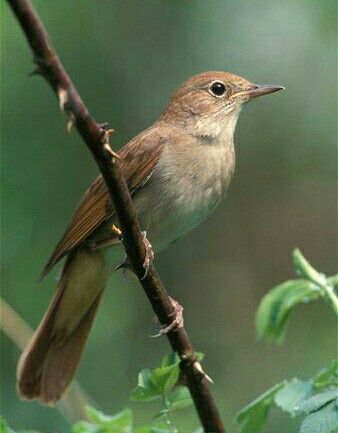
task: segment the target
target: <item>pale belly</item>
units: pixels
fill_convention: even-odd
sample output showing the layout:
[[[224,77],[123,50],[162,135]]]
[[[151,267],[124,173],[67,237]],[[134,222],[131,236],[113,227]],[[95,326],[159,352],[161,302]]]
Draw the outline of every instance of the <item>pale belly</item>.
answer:
[[[154,173],[147,184],[135,199],[135,204],[138,211],[141,224],[153,246],[155,251],[161,251],[190,231],[205,219],[216,207],[224,197],[232,176],[234,168],[233,153],[229,154],[225,152],[215,152],[215,161],[210,161],[209,168],[204,158],[200,158],[200,167],[193,166],[187,167],[177,167],[170,162],[170,176],[163,175],[169,171],[166,167],[161,166]],[[198,176],[195,176],[197,168]]]
[[[134,202],[142,229],[147,232],[147,236],[155,252],[161,251],[190,231],[205,219],[216,207],[224,197],[234,172],[235,158],[233,146],[226,148],[209,148],[207,154],[199,153],[193,164],[186,165],[183,158],[173,161],[170,154],[166,157],[162,157],[161,162],[147,182],[134,197]],[[106,228],[110,230],[111,225],[115,221],[110,221]]]
[[[220,201],[222,197],[218,196],[208,197],[209,193],[197,194],[193,197],[186,197],[185,203],[179,203],[171,197],[163,197],[158,199],[161,203],[157,206],[153,206],[153,212],[144,215],[140,214],[141,225],[145,228],[147,235],[155,250],[160,251],[165,249],[172,243],[179,239],[203,221],[215,208]]]

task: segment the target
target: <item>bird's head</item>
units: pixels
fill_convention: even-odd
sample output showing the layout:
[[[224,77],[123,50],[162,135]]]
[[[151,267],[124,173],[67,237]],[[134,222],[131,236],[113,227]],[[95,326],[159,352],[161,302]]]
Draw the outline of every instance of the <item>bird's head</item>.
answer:
[[[192,77],[186,81],[178,88],[161,117],[162,120],[182,126],[186,127],[193,135],[209,138],[214,138],[223,133],[233,135],[238,116],[241,108],[244,103],[256,97],[269,94],[284,89],[284,87],[276,85],[257,85],[237,75],[228,72],[215,71],[198,74]]]

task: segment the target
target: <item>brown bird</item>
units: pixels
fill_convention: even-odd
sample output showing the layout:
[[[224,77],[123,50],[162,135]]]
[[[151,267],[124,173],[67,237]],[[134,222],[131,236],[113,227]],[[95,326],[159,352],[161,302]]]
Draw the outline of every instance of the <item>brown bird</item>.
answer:
[[[235,167],[234,132],[242,104],[255,97],[282,90],[282,86],[268,85],[256,85],[236,75],[226,72],[205,72],[189,79],[179,87],[159,119],[149,128],[142,132],[123,147],[119,154],[122,170],[127,182],[137,210],[140,222],[156,252],[161,251],[196,226],[210,214],[224,197],[233,175]],[[27,399],[37,399],[44,404],[52,404],[60,398],[71,381],[78,364],[104,289],[113,268],[112,264],[117,264],[121,256],[120,238],[112,227],[118,223],[103,180],[100,175],[85,193],[70,224],[44,268],[42,275],[46,275],[59,260],[66,257],[59,285],[49,307],[31,341],[21,356],[18,367],[18,388],[20,396]]]

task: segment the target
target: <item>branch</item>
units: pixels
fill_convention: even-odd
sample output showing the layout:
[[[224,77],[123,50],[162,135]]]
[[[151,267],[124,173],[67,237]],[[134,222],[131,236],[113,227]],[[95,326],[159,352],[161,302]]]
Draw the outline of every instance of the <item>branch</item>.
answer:
[[[145,254],[145,249],[140,227],[135,209],[125,180],[121,172],[117,155],[110,150],[109,143],[109,137],[110,133],[100,126],[91,115],[82,100],[51,44],[47,33],[41,21],[28,0],[7,0],[18,20],[33,52],[37,70],[49,83],[59,98],[61,108],[65,109],[76,128],[92,154],[103,176],[123,234],[123,243],[130,262],[161,324],[167,326],[171,323],[174,312],[174,308],[165,288],[153,266],[150,267],[145,278],[143,265]],[[180,365],[196,407],[197,411],[205,432],[224,433],[223,424],[208,387],[207,378],[195,356],[193,347],[184,328],[170,330],[167,335],[172,348],[181,359]]]
[[[28,325],[7,302],[0,298],[0,329],[20,350],[24,350],[33,335],[33,330]],[[56,404],[56,408],[59,409],[63,416],[68,420],[72,422],[87,418],[86,410],[85,409],[91,400],[77,381],[73,381],[66,393],[63,399]]]

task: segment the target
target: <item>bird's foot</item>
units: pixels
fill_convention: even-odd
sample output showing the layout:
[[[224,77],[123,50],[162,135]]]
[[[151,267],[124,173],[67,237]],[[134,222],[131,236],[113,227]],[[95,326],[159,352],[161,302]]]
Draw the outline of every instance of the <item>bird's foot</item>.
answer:
[[[148,273],[150,267],[154,259],[154,252],[151,244],[147,238],[147,233],[146,231],[142,231],[143,243],[145,250],[145,255],[143,265],[145,272],[141,280],[145,279]]]
[[[157,337],[168,334],[170,331],[174,331],[184,327],[183,308],[184,307],[177,302],[177,301],[170,297],[170,301],[174,309],[174,311],[169,315],[174,317],[172,321],[169,325],[163,326],[157,334],[150,336],[153,337]]]
[[[150,266],[154,259],[154,253],[151,244],[146,236],[146,232],[144,230],[142,233],[143,244],[145,249],[145,255],[143,263],[143,267],[145,270],[144,274],[141,279],[142,281],[147,276]],[[136,272],[129,261],[128,256],[125,256],[123,262],[118,265],[114,268],[114,271],[122,270],[125,277],[128,271],[133,272],[136,276]],[[120,229],[113,224],[112,229],[115,234],[119,236],[120,242],[122,239],[122,233]]]

